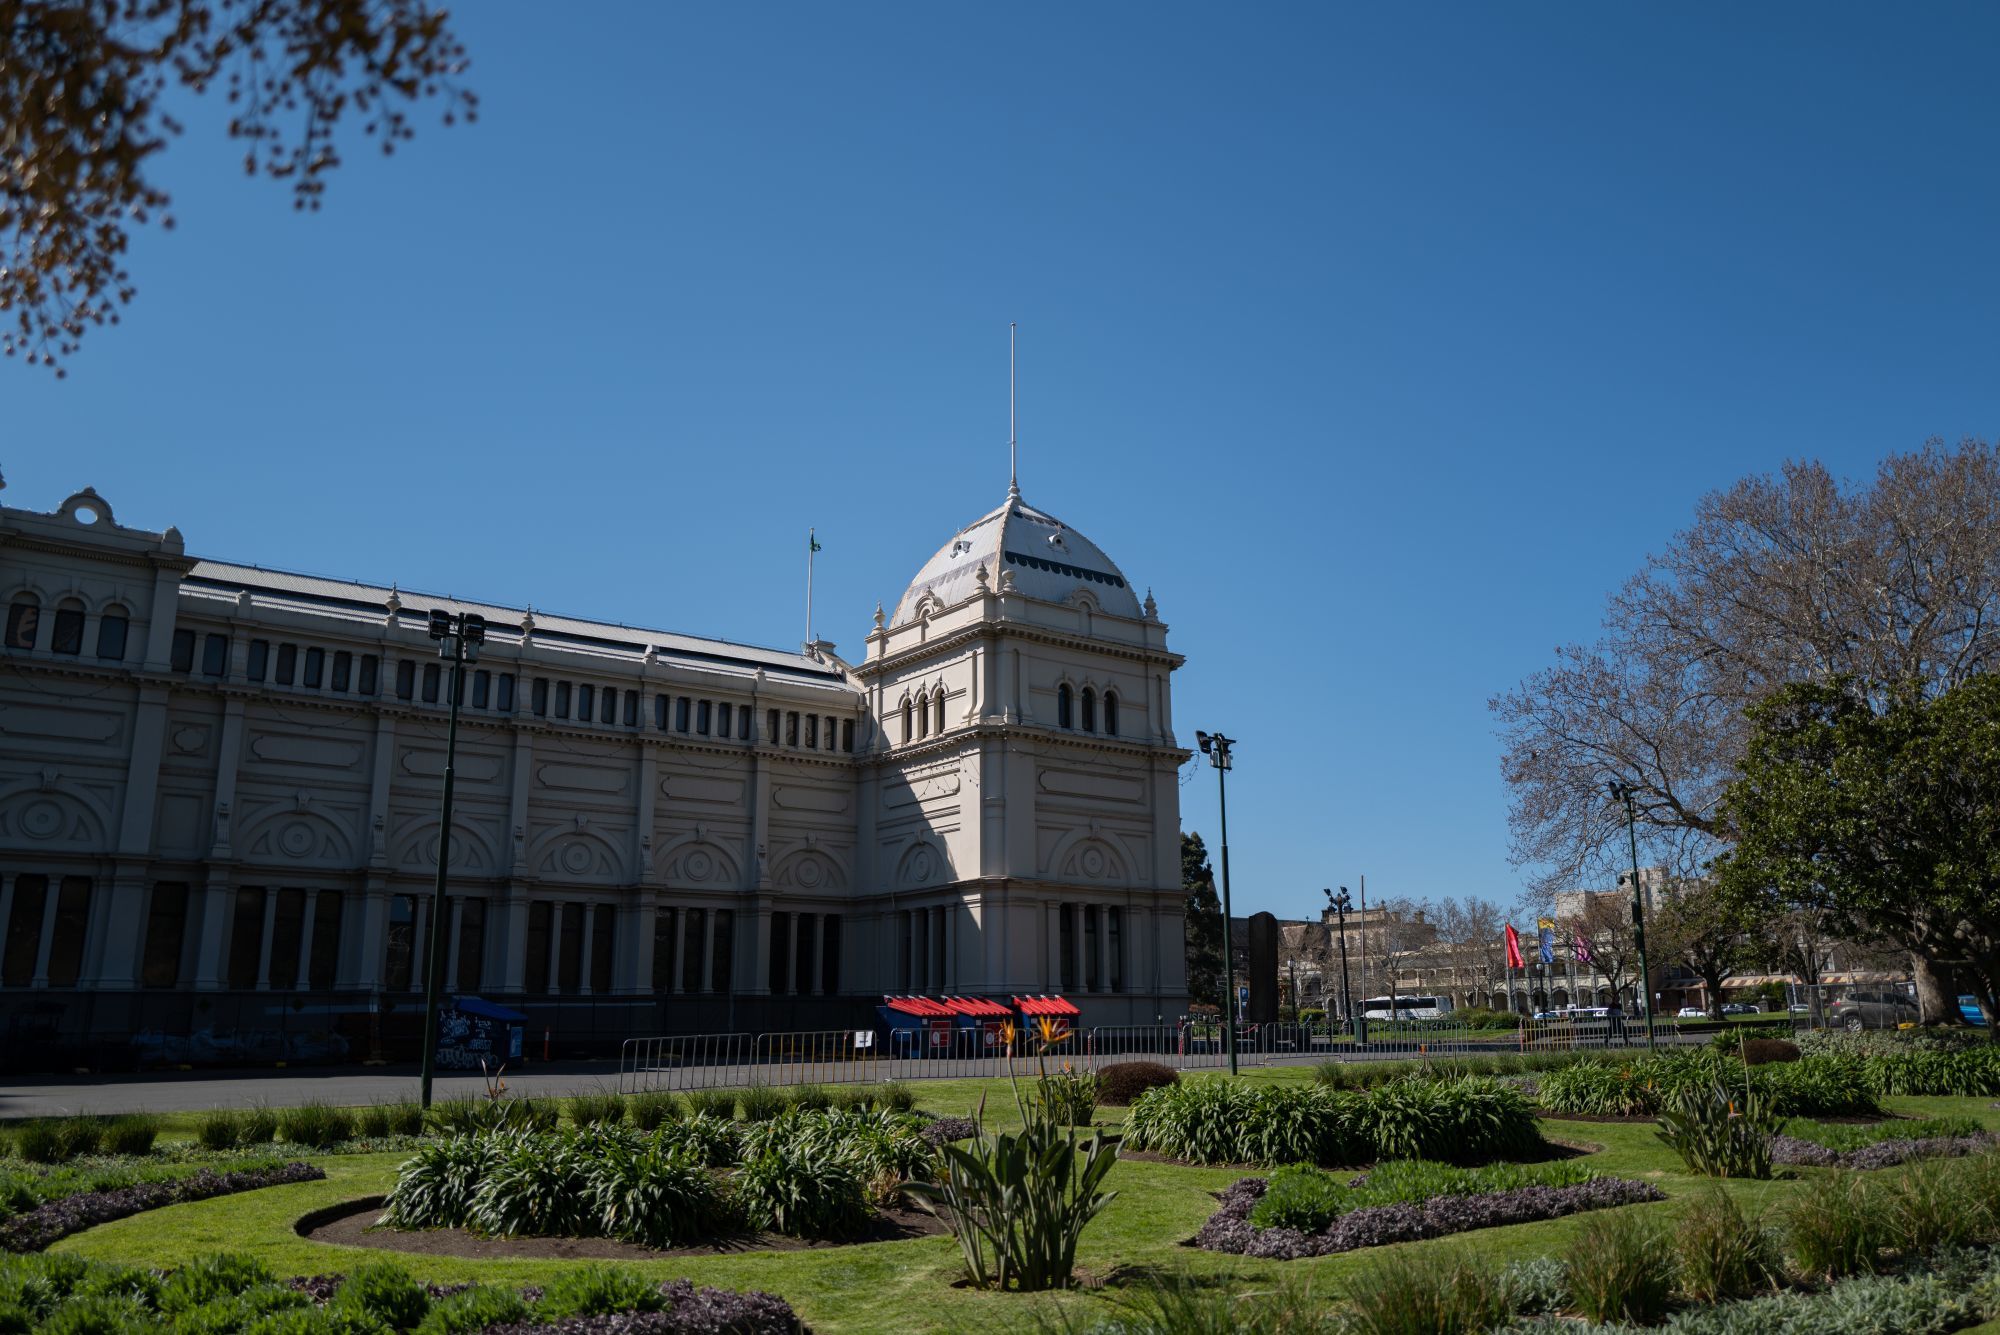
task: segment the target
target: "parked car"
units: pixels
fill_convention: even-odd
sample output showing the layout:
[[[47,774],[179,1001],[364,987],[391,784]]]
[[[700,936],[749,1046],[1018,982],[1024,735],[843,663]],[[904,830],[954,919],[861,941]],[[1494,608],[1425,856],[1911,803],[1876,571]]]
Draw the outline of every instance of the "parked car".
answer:
[[[1956,998],[1962,1017],[1968,1025],[1984,1027],[1988,1024],[1988,1018],[1977,997],[1969,994],[1963,994]]]
[[[1707,1017],[1707,1011],[1702,1008],[1693,1006],[1683,1006],[1677,1013],[1678,1018],[1703,1018]]]
[[[1734,1002],[1723,1005],[1722,1009],[1723,1015],[1754,1014],[1759,1013],[1759,1007],[1755,1004],[1744,1002]]]
[[[1914,1024],[1920,1019],[1918,1009],[1908,997],[1896,992],[1881,990],[1862,990],[1850,992],[1827,1008],[1828,1023],[1852,1031],[1874,1028],[1892,1028],[1902,1024]]]

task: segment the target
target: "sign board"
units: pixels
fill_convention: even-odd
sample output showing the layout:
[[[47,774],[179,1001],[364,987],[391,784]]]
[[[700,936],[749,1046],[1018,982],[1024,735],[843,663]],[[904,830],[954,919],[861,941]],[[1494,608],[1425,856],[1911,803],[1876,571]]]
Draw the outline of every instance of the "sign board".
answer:
[[[930,1031],[930,1047],[937,1049],[944,1049],[950,1046],[953,1029],[952,1021],[946,1020],[939,1020],[931,1022]]]
[[[865,1049],[874,1047],[875,1033],[871,1030],[854,1031],[854,1047],[858,1049]]]

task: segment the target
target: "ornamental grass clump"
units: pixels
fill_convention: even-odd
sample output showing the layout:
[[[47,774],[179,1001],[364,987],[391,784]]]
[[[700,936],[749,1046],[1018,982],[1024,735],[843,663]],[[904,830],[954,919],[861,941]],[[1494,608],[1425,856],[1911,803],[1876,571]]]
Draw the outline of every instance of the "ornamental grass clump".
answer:
[[[353,1119],[347,1111],[322,1102],[315,1101],[282,1110],[277,1116],[277,1133],[288,1143],[319,1149],[329,1149],[354,1138],[355,1129]]]
[[[1098,1100],[1098,1078],[1093,1072],[1065,1070],[1050,1073],[1035,1082],[1029,1098],[1035,1103],[1038,1115],[1047,1117],[1058,1125],[1077,1126],[1089,1125],[1094,1117]]]
[[[1595,1322],[1628,1321],[1643,1325],[1656,1324],[1666,1313],[1673,1289],[1673,1257],[1667,1232],[1654,1218],[1627,1211],[1604,1211],[1585,1216],[1566,1255],[1566,1285],[1578,1312]]]
[[[1681,1291],[1696,1302],[1709,1303],[1742,1298],[1775,1288],[1782,1275],[1782,1262],[1775,1238],[1760,1217],[1745,1215],[1734,1199],[1719,1186],[1712,1186],[1698,1196],[1676,1217],[1672,1237],[1676,1273]]]
[[[1411,1079],[1386,1085],[1370,1094],[1361,1109],[1362,1131],[1378,1159],[1428,1159],[1460,1163],[1531,1157],[1545,1148],[1528,1099],[1517,1089],[1490,1079],[1470,1076],[1453,1079]]]
[[[1775,1124],[1756,1095],[1734,1095],[1717,1084],[1705,1090],[1677,1091],[1659,1117],[1658,1138],[1676,1151],[1690,1171],[1711,1177],[1769,1179],[1772,1175],[1771,1133]]]
[[[196,1140],[205,1149],[220,1151],[234,1148],[240,1141],[244,1120],[243,1115],[235,1110],[215,1109],[203,1114],[196,1126]]]
[[[1344,1287],[1350,1315],[1349,1329],[1359,1335],[1477,1335],[1501,1325],[1511,1313],[1500,1275],[1462,1249],[1443,1254],[1431,1253],[1421,1258],[1386,1256],[1362,1266]]]
[[[635,1094],[630,1101],[630,1115],[633,1125],[644,1131],[652,1131],[665,1124],[679,1120],[683,1112],[682,1102],[673,1092],[656,1090]]]
[[[102,1147],[105,1153],[132,1156],[141,1156],[149,1154],[161,1129],[161,1120],[149,1113],[134,1113],[114,1117],[102,1127]]]
[[[1024,1126],[1019,1133],[982,1134],[969,1143],[941,1145],[938,1182],[906,1182],[903,1188],[946,1220],[960,1246],[969,1279],[977,1286],[1030,1291],[1069,1287],[1073,1279],[1076,1251],[1082,1232],[1116,1195],[1101,1188],[1118,1157],[1119,1136],[1099,1133],[1079,1141],[1075,1125],[1061,1123],[1055,1110],[1061,1095],[1024,1093],[1009,1061],[1009,1083]],[[1047,1081],[1046,1054],[1071,1036],[1059,1023],[1044,1018],[1033,1031],[1041,1083]],[[1006,1048],[1012,1052],[1016,1034],[1011,1022],[1002,1027]],[[973,1120],[983,1123],[983,1101]]]
[[[756,1084],[745,1087],[738,1096],[744,1121],[754,1123],[767,1121],[782,1115],[790,1104],[783,1090],[772,1086]]]
[[[1792,1265],[1802,1276],[1812,1279],[1836,1279],[1871,1271],[1888,1239],[1885,1221],[1870,1179],[1850,1174],[1832,1174],[1812,1179],[1786,1200],[1779,1212]]]
[[[657,1285],[629,1271],[601,1264],[563,1271],[550,1282],[534,1310],[536,1320],[543,1323],[578,1317],[599,1317],[627,1311],[659,1311],[665,1304],[664,1297]]]
[[[599,1089],[572,1095],[566,1102],[565,1110],[572,1125],[579,1127],[614,1125],[624,1122],[628,1110],[624,1097],[615,1091]]]
[[[727,1230],[732,1223],[713,1177],[703,1160],[690,1150],[652,1140],[637,1145],[622,1141],[607,1142],[587,1170],[588,1187],[598,1226],[609,1237],[654,1247],[672,1247]]]
[[[745,1158],[732,1180],[733,1199],[747,1226],[799,1237],[835,1239],[851,1238],[864,1230],[871,1214],[861,1170],[852,1159],[825,1146],[792,1139],[778,1139],[760,1152]]]
[[[682,1096],[686,1112],[692,1116],[707,1116],[727,1121],[736,1118],[737,1096],[734,1091],[715,1089],[697,1089],[688,1091]]]

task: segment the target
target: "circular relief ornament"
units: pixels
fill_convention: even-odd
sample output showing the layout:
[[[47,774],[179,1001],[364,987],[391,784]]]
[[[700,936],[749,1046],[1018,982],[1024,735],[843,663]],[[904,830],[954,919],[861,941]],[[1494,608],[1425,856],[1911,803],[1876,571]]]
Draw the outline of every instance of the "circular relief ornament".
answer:
[[[817,859],[809,857],[802,860],[796,872],[796,878],[801,887],[812,888],[817,886],[824,880],[824,872]]]
[[[1090,848],[1085,850],[1082,857],[1082,866],[1086,874],[1094,877],[1103,875],[1106,869],[1106,859],[1102,849]]]
[[[565,870],[573,874],[583,874],[589,870],[591,862],[590,850],[579,842],[573,842],[564,848],[560,856],[561,863]]]
[[[911,859],[910,867],[912,876],[915,881],[922,882],[930,880],[933,873],[933,854],[928,847],[916,850]]]
[[[278,842],[280,849],[290,857],[303,857],[311,851],[313,844],[313,833],[309,826],[302,822],[293,822],[285,827],[279,835]]]
[[[60,831],[63,821],[62,807],[54,801],[42,799],[29,803],[22,813],[21,824],[25,833],[34,838],[51,838]]]
[[[704,851],[696,850],[688,854],[685,864],[687,874],[692,880],[703,881],[710,879],[714,866],[712,857]]]

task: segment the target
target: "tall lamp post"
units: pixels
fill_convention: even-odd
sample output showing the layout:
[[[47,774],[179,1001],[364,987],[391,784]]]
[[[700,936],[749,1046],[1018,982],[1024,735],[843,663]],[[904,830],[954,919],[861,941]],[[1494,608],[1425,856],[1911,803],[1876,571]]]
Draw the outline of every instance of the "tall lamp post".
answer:
[[[1633,900],[1631,909],[1641,974],[1640,991],[1646,1014],[1646,1037],[1649,1050],[1655,1047],[1654,1022],[1654,1006],[1646,948],[1642,890],[1636,844],[1635,786],[1611,779],[1606,785],[1614,801],[1622,801],[1626,809],[1633,884]]]
[[[1323,891],[1336,914],[1341,963],[1342,1007],[1343,1020],[1359,1042],[1360,1034],[1352,1008],[1345,929],[1345,916],[1352,907],[1352,899],[1347,887],[1341,886],[1337,895],[1331,888]]]
[[[433,609],[429,614],[428,635],[438,642],[439,657],[452,662],[447,686],[448,725],[433,903],[431,908],[421,1075],[421,1107],[431,1107],[440,1011],[447,954],[448,918],[447,880],[452,821],[456,737],[465,663],[477,660],[479,646],[485,639],[486,619],[478,614]]]
[[[1196,730],[1197,745],[1218,773],[1221,839],[1223,952],[1225,957],[1226,1007],[1225,1041],[1231,1075],[1238,1075],[1237,1032],[1238,1015],[1231,940],[1231,911],[1230,878],[1226,809],[1226,775],[1232,767],[1231,748],[1235,741],[1220,734],[1211,734]]]

